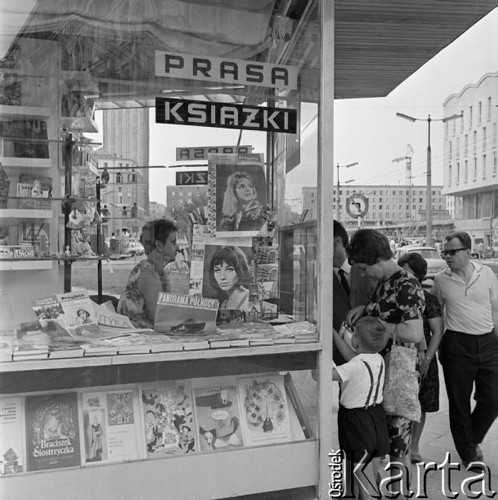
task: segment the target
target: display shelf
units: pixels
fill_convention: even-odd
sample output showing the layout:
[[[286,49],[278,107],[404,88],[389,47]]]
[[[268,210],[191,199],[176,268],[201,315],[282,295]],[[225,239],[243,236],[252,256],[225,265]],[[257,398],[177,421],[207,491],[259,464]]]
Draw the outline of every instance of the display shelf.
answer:
[[[41,168],[52,168],[52,159],[48,158],[37,158],[15,157],[8,157],[0,156],[0,161],[4,167],[18,167]]]
[[[320,351],[322,347],[320,342],[305,344],[278,345],[219,349],[209,349],[190,351],[181,351],[145,354],[122,354],[111,356],[91,356],[78,358],[60,359],[48,359],[5,362],[0,363],[0,373],[19,372],[37,370],[49,370],[72,369],[101,366],[117,366],[134,364],[187,361],[241,357],[302,353]]]
[[[0,105],[0,115],[3,117],[12,117],[17,118],[21,116],[25,118],[50,117],[52,112],[50,108],[46,107],[24,106]]]
[[[7,498],[31,498],[34,491],[41,492],[53,491],[53,498],[70,498],[74,500],[132,498],[204,499],[209,498],[228,498],[243,495],[316,485],[318,481],[318,444],[316,440],[304,441],[204,454],[189,455],[56,470],[5,476],[1,480],[0,488]]]
[[[0,209],[0,219],[49,219],[53,218],[53,210],[49,209]],[[44,200],[44,198],[30,198],[36,200]]]
[[[40,259],[0,259],[0,271],[12,271],[45,270],[49,270],[53,268],[54,259]]]

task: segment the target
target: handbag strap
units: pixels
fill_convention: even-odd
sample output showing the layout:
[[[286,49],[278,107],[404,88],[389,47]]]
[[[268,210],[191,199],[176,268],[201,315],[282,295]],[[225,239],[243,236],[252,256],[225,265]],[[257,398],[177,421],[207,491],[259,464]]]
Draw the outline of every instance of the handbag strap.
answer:
[[[374,379],[372,370],[369,364],[364,360],[362,360],[368,371],[370,378],[370,387],[368,395],[365,404],[365,409],[372,405],[376,405],[380,387],[380,383],[384,367],[384,363],[382,361],[380,368],[377,383],[377,388],[375,394],[374,399],[371,405],[369,405],[370,399],[373,391],[374,385]]]

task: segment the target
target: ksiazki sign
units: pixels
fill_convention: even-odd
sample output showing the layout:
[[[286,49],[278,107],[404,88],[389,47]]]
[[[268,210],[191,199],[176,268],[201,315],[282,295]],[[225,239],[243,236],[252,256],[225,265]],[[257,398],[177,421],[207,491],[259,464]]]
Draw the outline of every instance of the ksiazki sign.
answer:
[[[247,85],[260,86],[285,90],[297,90],[297,82],[298,68],[294,66],[278,65],[255,61],[214,57],[196,56],[191,54],[173,53],[162,51],[155,51],[155,75],[157,76],[217,82],[233,85]]]
[[[156,123],[161,123],[239,129],[288,133],[296,134],[297,118],[297,110],[285,108],[261,107],[248,105],[176,99],[172,98],[164,98],[156,97]]]
[[[210,153],[219,154],[251,154],[253,148],[249,145],[241,145],[237,146],[212,146],[204,147],[176,148],[176,161],[195,160],[207,160]]]
[[[176,173],[176,186],[199,185],[208,185],[208,170],[202,171],[177,172]]]

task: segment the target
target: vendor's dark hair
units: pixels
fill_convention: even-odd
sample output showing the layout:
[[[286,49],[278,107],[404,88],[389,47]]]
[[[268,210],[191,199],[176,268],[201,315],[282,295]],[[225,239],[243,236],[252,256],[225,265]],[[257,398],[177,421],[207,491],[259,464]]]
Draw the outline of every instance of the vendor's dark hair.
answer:
[[[360,229],[354,233],[347,248],[348,259],[351,264],[356,263],[370,265],[374,265],[380,260],[386,261],[393,258],[393,254],[388,240],[386,236],[378,231],[371,229]]]
[[[399,257],[397,264],[401,267],[408,265],[411,269],[413,271],[414,275],[420,282],[423,281],[427,273],[427,267],[428,267],[426,259],[419,253],[415,252],[408,252]]]
[[[140,238],[140,242],[144,247],[145,253],[148,254],[154,249],[156,240],[158,240],[164,243],[167,241],[168,237],[171,232],[177,231],[177,226],[172,220],[166,219],[156,219],[158,220],[149,221],[143,226]]]

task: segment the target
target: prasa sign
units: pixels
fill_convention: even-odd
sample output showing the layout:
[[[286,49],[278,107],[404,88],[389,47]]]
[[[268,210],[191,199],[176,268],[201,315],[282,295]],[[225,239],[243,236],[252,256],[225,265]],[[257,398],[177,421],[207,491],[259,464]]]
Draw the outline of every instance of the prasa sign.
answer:
[[[161,51],[155,51],[155,75],[157,76],[218,82],[242,85],[250,85],[289,90],[297,90],[297,67],[245,60],[200,56],[194,56],[190,54],[172,53]]]
[[[297,119],[297,113],[296,109],[266,107],[187,100],[168,98],[156,98],[156,123],[162,123],[240,129],[289,133],[296,133]]]
[[[241,145],[237,146],[216,146],[202,147],[180,148],[176,148],[176,161],[193,160],[208,160],[208,153],[223,154],[250,154],[252,151],[252,146],[248,145]]]

